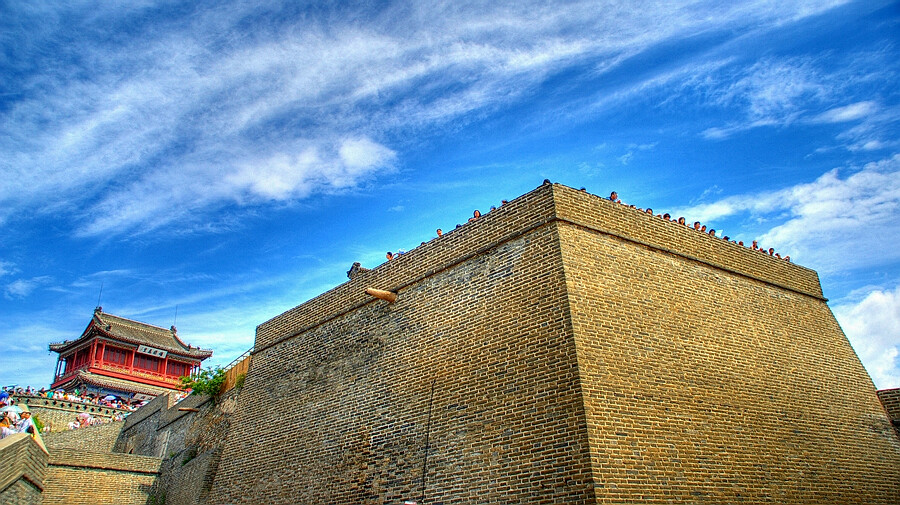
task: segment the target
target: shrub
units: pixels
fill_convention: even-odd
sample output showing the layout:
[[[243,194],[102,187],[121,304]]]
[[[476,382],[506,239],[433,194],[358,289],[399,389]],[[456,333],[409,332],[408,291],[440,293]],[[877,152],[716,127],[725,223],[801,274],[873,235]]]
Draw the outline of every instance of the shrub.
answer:
[[[32,420],[38,433],[43,432],[44,426],[44,425],[37,414],[32,413]]]
[[[225,370],[219,366],[200,370],[195,376],[184,376],[180,378],[184,388],[191,389],[191,394],[204,394],[209,396],[215,398],[220,394],[222,386],[225,380]]]

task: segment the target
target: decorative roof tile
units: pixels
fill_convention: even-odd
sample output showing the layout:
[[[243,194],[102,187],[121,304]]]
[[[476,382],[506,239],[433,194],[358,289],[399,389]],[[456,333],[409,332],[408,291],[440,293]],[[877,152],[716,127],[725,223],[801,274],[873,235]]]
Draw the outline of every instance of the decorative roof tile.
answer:
[[[62,352],[90,338],[95,334],[138,345],[143,345],[163,350],[172,353],[202,360],[212,355],[212,350],[205,350],[185,344],[177,335],[177,331],[174,326],[168,329],[128,319],[103,312],[101,307],[96,307],[91,322],[80,337],[76,340],[50,344],[49,351]]]

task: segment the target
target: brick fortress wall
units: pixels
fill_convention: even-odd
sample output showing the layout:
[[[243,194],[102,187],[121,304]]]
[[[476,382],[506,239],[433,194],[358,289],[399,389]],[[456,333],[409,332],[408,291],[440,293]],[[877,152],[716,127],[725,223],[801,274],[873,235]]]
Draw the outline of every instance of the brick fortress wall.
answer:
[[[895,389],[878,390],[878,394],[890,418],[900,423],[900,388],[893,388]]]
[[[556,198],[565,271],[591,446],[591,458],[599,501],[630,502],[639,496],[650,502],[895,503],[900,495],[900,442],[893,432],[870,379],[824,301],[815,272],[584,193],[559,190]]]
[[[231,389],[213,401],[207,396],[190,395],[178,403],[174,403],[174,395],[161,395],[128,417],[114,447],[115,452],[162,458],[154,495],[159,503],[164,502],[169,505],[193,505],[211,503],[207,501],[209,490],[218,466],[229,423],[236,406],[239,389]]]
[[[591,503],[632,501],[779,502],[891,502],[900,494],[900,447],[871,383],[824,302],[815,272],[559,185],[545,185],[474,221],[258,326],[255,353],[213,487],[211,503],[397,503],[411,499],[433,503]],[[364,295],[366,286],[400,293],[394,305]]]
[[[394,503],[421,498],[426,435],[429,443],[426,490],[428,501],[483,503],[498,495],[511,502],[581,503],[589,499],[592,491],[574,349],[565,306],[564,282],[555,227],[551,225],[553,205],[548,186],[376,268],[259,327],[255,354],[240,397],[254,399],[238,408],[213,487],[213,502],[322,503]],[[363,294],[366,287],[399,291],[400,301],[390,305]]]

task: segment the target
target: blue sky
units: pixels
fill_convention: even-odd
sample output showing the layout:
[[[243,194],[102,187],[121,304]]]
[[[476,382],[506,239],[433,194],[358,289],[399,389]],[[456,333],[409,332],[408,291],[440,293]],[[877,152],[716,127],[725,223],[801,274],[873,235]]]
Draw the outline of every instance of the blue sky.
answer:
[[[900,387],[900,107],[900,8],[895,2],[877,1],[517,2],[312,3],[290,2],[28,2],[0,1],[0,381],[47,386],[56,363],[46,344],[80,336],[98,302],[110,313],[165,327],[175,323],[183,340],[216,351],[209,364],[226,364],[253,344],[255,326],[346,280],[345,272],[355,260],[370,268],[382,262],[386,251],[410,249],[471,216],[535,188],[544,178],[605,196],[615,188],[624,201],[704,222],[738,240],[759,242],[818,272],[829,304],[879,388]]]

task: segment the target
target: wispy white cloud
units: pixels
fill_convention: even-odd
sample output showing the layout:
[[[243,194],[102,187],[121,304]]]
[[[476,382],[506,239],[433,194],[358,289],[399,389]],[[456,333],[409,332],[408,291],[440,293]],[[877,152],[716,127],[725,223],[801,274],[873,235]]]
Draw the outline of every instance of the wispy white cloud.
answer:
[[[900,232],[900,155],[895,156],[857,168],[850,167],[831,170],[812,182],[768,192],[732,196],[677,211],[708,223],[729,216],[743,216],[759,219],[769,219],[770,229],[759,237],[760,243],[791,255],[794,260],[826,273],[888,264],[900,260],[900,250],[892,244]]]
[[[850,302],[834,306],[833,311],[841,326],[860,358],[864,363],[877,388],[882,389],[900,387],[900,334],[897,330],[900,326],[900,286],[893,289],[879,289],[871,291],[865,298],[857,302]]]
[[[847,119],[852,125],[836,137],[842,143],[841,147],[853,152],[860,152],[896,149],[900,146],[900,141],[894,133],[897,125],[900,121],[900,110],[896,107],[883,107],[874,102],[869,106],[861,106],[857,109],[852,107],[847,112],[847,117],[858,112],[859,118],[855,121]]]
[[[618,158],[621,164],[628,165],[631,160],[634,156],[636,152],[645,151],[650,151],[654,149],[657,143],[650,143],[646,144],[628,144],[626,153],[622,155]]]
[[[540,84],[560,71],[588,63],[601,74],[628,56],[673,37],[735,26],[772,25],[825,11],[841,2],[757,2],[736,5],[660,3],[640,9],[584,1],[552,6],[528,2],[511,5],[440,3],[394,4],[361,15],[368,23],[303,16],[300,25],[267,19],[251,32],[239,28],[284,5],[261,8],[258,2],[235,2],[200,11],[185,19],[162,19],[132,37],[116,27],[146,13],[144,4],[106,11],[80,3],[58,7],[66,12],[21,3],[17,19],[34,20],[4,36],[18,38],[16,63],[40,68],[12,92],[22,96],[0,115],[0,171],[7,183],[0,187],[0,220],[28,209],[68,213],[73,206],[81,235],[104,236],[157,229],[171,222],[203,223],[203,215],[228,205],[297,200],[322,191],[354,187],[391,169],[405,145],[393,140],[427,127],[458,128],[468,115],[506,106],[537,91]],[[749,109],[756,122],[791,113],[795,98],[814,89],[798,71],[773,65],[757,69],[720,99],[735,101],[750,95]],[[36,52],[62,33],[68,49],[55,59]],[[84,27],[99,26],[120,34],[113,41],[88,39]],[[79,34],[67,33],[65,19],[79,19]],[[56,28],[31,30],[40,18]]]
[[[764,126],[785,126],[794,122],[804,114],[807,104],[820,101],[828,92],[828,88],[815,65],[806,59],[794,58],[781,60],[769,59],[759,61],[748,67],[737,69],[738,74],[726,79],[714,81],[716,87],[709,89],[710,103],[721,107],[736,108],[743,112],[744,117],[723,126],[710,127],[702,133],[707,139],[721,139],[743,131]],[[730,83],[724,86],[720,86],[721,81]]]
[[[872,101],[863,101],[848,105],[831,109],[813,118],[812,122],[835,123],[858,120],[869,116],[877,110],[877,104]]]
[[[784,202],[780,206],[790,213],[790,218],[760,237],[763,242],[777,244],[782,248],[796,251],[797,256],[827,273],[850,269],[885,265],[900,259],[900,251],[891,244],[894,238],[900,236],[900,222],[896,219],[900,208],[900,154],[891,158],[868,164],[858,170],[832,170],[810,183],[794,187],[779,194],[776,201]]]
[[[0,260],[0,277],[11,274],[15,273],[17,271],[15,265],[15,264],[6,261]]]
[[[7,299],[22,298],[26,298],[35,290],[40,287],[49,284],[53,279],[49,276],[39,276],[28,279],[18,279],[6,285],[5,290],[5,295]]]
[[[873,82],[896,80],[896,71],[884,62],[891,57],[880,52],[862,53],[844,56],[854,64],[835,66],[829,54],[811,56],[778,58],[770,57],[747,66],[734,64],[711,69],[689,80],[687,85],[709,98],[709,105],[731,112],[735,119],[705,129],[700,136],[710,140],[721,140],[749,130],[765,127],[782,128],[797,124],[836,124],[849,123],[846,130],[837,134],[835,140],[841,141],[840,148],[853,151],[882,149],[897,144],[885,139],[890,127],[898,122],[896,111],[888,110],[875,99],[859,100],[860,89],[866,89]]]

